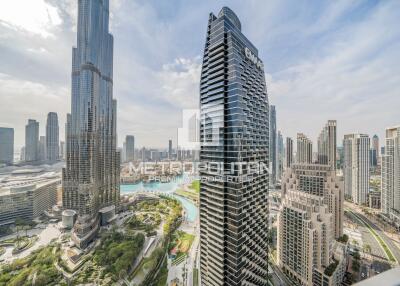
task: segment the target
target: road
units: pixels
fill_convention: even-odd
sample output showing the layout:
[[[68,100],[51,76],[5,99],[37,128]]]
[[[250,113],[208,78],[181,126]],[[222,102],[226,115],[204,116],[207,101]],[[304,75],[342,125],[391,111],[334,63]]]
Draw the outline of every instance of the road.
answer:
[[[397,261],[397,265],[400,261],[400,250],[393,242],[377,225],[373,223],[365,216],[363,214],[352,212],[354,214],[373,229],[374,229],[377,234],[386,244],[387,245]]]

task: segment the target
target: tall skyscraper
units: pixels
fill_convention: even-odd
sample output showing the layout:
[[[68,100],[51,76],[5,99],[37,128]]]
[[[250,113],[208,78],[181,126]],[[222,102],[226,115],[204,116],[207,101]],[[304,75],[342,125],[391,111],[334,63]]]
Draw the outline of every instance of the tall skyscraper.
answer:
[[[133,162],[135,158],[135,139],[133,135],[127,135],[125,141],[125,161],[128,162]]]
[[[310,164],[312,163],[313,153],[313,146],[312,142],[307,136],[302,133],[298,133],[297,136],[297,141],[296,162],[299,163],[306,163]]]
[[[270,139],[269,137],[270,142],[269,147],[270,145],[270,166],[271,170],[270,184],[275,185],[277,177],[277,139],[276,118],[276,109],[274,105],[270,105]]]
[[[218,162],[223,165],[225,170],[231,170],[228,179],[225,173],[217,174],[212,170],[202,170],[199,175],[210,179],[201,182],[200,197],[200,244],[201,284],[205,286],[214,285],[267,285],[268,254],[267,247],[268,217],[268,172],[252,173],[251,181],[246,180],[246,175],[237,166],[245,163],[261,163],[268,169],[269,127],[268,100],[263,65],[258,56],[258,49],[242,34],[240,20],[231,9],[224,6],[216,17],[212,12],[209,16],[200,85],[200,105],[201,111],[200,140],[201,144],[200,161],[206,164],[211,162],[213,166]],[[232,164],[237,167],[231,169]]]
[[[25,161],[28,162],[34,162],[38,160],[39,150],[39,124],[40,123],[35,120],[31,119],[29,119],[27,124],[25,128]]]
[[[12,164],[14,160],[13,161],[14,151],[14,130],[15,129],[11,128],[0,127],[0,164]]]
[[[344,148],[344,171],[345,195],[352,198],[354,203],[362,205],[367,203],[367,195],[369,191],[370,167],[369,157],[370,139],[368,135],[362,134],[350,134],[344,136],[343,146]]]
[[[58,118],[57,113],[53,112],[49,112],[47,117],[46,130],[46,156],[48,161],[53,162],[54,162],[59,159],[59,131]]]
[[[290,168],[293,162],[293,142],[292,138],[288,137],[286,139],[286,156],[285,158],[286,162],[285,166],[286,168]]]
[[[66,166],[63,170],[63,208],[75,210],[78,215],[72,233],[72,239],[78,247],[85,248],[93,239],[97,235],[99,227],[99,211],[106,207],[108,212],[119,207],[120,195],[119,183],[120,179],[120,155],[116,150],[116,101],[113,97],[113,36],[108,32],[109,22],[109,0],[80,0],[78,6],[77,47],[72,49],[72,76],[71,99],[71,114],[67,116],[67,151]]]
[[[60,141],[60,147],[59,158],[63,160],[65,159],[65,143],[64,141]]]
[[[172,159],[172,141],[170,138],[169,142],[168,151],[168,158],[171,159]]]
[[[283,174],[284,162],[284,158],[285,154],[284,149],[283,137],[281,131],[278,131],[277,140],[277,158],[276,175],[276,179],[280,181]]]
[[[380,162],[380,154],[379,141],[379,137],[375,134],[372,138],[372,146],[371,151],[372,149],[371,156],[371,166],[376,167]]]
[[[329,120],[322,130],[318,138],[318,163],[328,165],[334,170],[336,170],[336,156],[337,146],[336,131],[337,125],[336,120]]]
[[[400,126],[398,126],[386,129],[385,150],[385,155],[382,156],[381,193],[382,198],[381,203],[382,213],[389,217],[400,225]]]

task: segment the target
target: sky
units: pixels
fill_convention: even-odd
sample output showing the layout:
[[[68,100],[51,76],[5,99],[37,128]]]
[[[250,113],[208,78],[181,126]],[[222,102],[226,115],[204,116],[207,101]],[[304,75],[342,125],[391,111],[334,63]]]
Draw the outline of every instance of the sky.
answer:
[[[176,142],[177,128],[181,127],[182,109],[198,108],[201,64],[209,12],[217,15],[222,6],[228,6],[237,14],[242,24],[242,31],[257,48],[264,63],[268,93],[270,103],[276,105],[278,129],[286,136],[295,137],[297,132],[303,132],[314,140],[328,119],[336,119],[338,123],[338,141],[340,146],[344,134],[360,132],[383,137],[385,128],[400,124],[400,1],[280,1],[260,1],[132,0],[110,0],[111,6],[110,29],[114,37],[114,96],[118,102],[118,141],[120,146],[126,134],[135,135],[136,146],[167,147],[169,138]],[[76,44],[77,0],[0,0],[0,127],[15,127],[15,145],[17,149],[24,145],[24,127],[29,118],[40,121],[40,134],[44,135],[47,112],[58,112],[61,140],[64,140],[64,127],[66,115],[70,111],[71,49]]]

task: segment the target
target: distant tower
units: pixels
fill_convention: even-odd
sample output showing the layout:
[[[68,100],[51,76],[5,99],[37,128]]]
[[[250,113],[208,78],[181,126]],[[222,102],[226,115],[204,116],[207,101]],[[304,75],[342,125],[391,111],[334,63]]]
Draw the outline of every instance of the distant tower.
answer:
[[[59,131],[58,118],[57,113],[53,112],[49,112],[47,117],[46,130],[46,152],[47,160],[50,162],[54,162],[58,160],[59,158]]]
[[[293,162],[293,142],[292,138],[288,137],[286,139],[286,158],[285,156],[286,162],[285,167],[288,168],[290,168]]]
[[[380,154],[379,141],[379,137],[375,134],[372,139],[372,151],[371,162],[371,166],[372,166],[376,167],[379,163],[380,165]]]
[[[284,148],[283,137],[281,131],[278,131],[277,140],[277,161],[276,172],[277,170],[276,176],[277,180],[281,180],[282,175],[283,173],[284,163],[284,159],[285,155]]]
[[[14,130],[15,129],[11,128],[0,127],[0,164],[12,164],[14,160],[13,161],[14,153]]]
[[[40,136],[39,139],[39,151],[38,160],[43,161],[45,161],[47,157],[46,140],[46,136]]]
[[[337,151],[336,132],[337,125],[336,120],[329,120],[322,130],[318,138],[318,151],[317,160],[319,164],[330,165],[333,170],[336,170],[336,153]]]
[[[133,162],[135,158],[135,137],[132,135],[127,135],[125,141],[125,161],[128,162]]]
[[[276,109],[274,105],[270,105],[270,131],[269,129],[270,135],[270,159],[271,173],[271,177],[270,184],[275,185],[277,177],[277,137],[276,116]]]
[[[345,195],[352,198],[353,202],[360,205],[363,205],[367,203],[367,195],[369,191],[370,167],[369,157],[370,143],[370,139],[368,135],[362,134],[349,134],[344,136],[343,146],[344,148],[344,172]]]
[[[298,133],[297,136],[297,141],[296,162],[299,163],[306,163],[310,164],[312,163],[313,151],[313,146],[312,142],[307,136],[302,133]]]
[[[168,157],[171,161],[172,157],[172,141],[170,138],[169,142],[168,151]]]
[[[38,160],[39,150],[39,122],[35,121],[37,120],[29,119],[27,124],[25,128],[25,161],[28,162],[34,162]]]

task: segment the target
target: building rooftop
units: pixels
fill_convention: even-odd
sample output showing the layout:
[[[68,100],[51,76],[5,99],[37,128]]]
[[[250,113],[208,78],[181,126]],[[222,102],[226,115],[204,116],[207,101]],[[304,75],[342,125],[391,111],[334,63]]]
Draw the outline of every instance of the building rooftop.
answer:
[[[355,284],[355,286],[374,286],[378,285],[393,286],[399,286],[400,284],[400,267],[398,267],[384,272],[380,274],[367,279]]]

